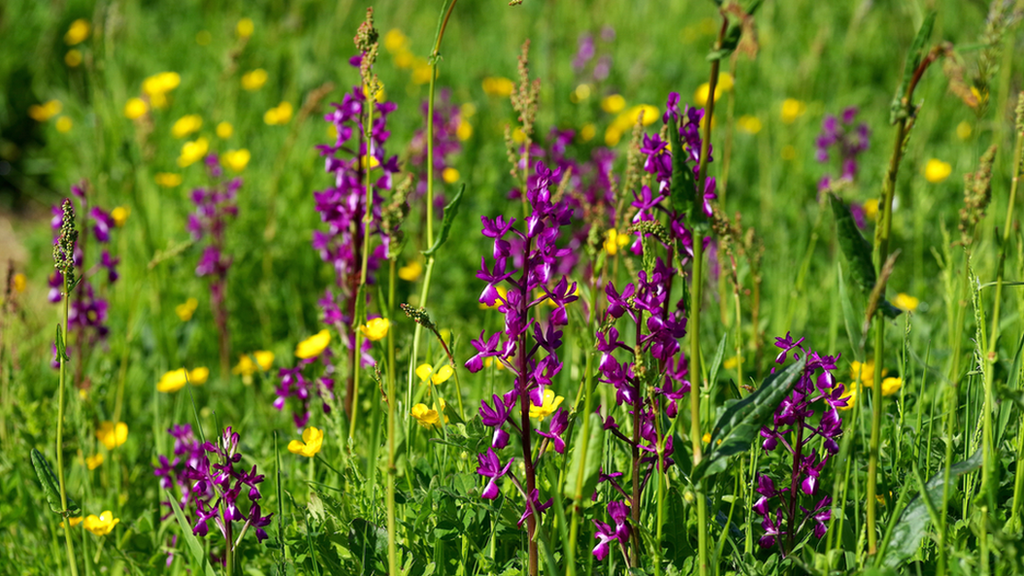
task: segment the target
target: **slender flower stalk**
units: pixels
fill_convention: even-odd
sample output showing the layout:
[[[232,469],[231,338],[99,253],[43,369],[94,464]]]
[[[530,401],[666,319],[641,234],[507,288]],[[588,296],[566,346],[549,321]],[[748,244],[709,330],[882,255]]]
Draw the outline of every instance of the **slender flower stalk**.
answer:
[[[1006,224],[1003,231],[1003,238],[998,269],[992,333],[992,346],[994,350],[999,322],[999,310],[1005,257],[1012,223],[1013,210],[1024,163],[1024,91],[1019,96],[1016,112],[1016,142],[1014,150],[1010,197],[1008,207]],[[1016,471],[1010,520],[1007,524],[1018,527],[1021,523],[1021,500],[1024,489],[1024,470],[1019,466]],[[1018,434],[1017,453],[1019,462],[1021,457],[1021,446],[1024,446],[1024,426],[1021,426]]]
[[[55,445],[62,515],[66,524],[64,529],[66,546],[71,576],[77,576],[77,565],[70,528],[63,458],[63,424],[65,413],[65,395],[66,353],[64,349],[69,323],[69,309],[70,293],[75,284],[75,272],[74,255],[78,233],[75,227],[75,215],[71,199],[65,199],[61,207],[62,213],[62,222],[59,235],[54,246],[53,254],[55,267],[62,277],[64,298],[63,315],[63,325],[58,327],[58,337],[63,340],[63,345],[56,347],[59,358],[59,378],[58,411]]]
[[[437,71],[440,60],[440,49],[446,28],[457,0],[451,0],[442,9],[438,30],[429,62],[430,70],[430,79],[428,97],[428,112],[426,121],[427,158],[426,207],[427,211],[426,224],[426,247],[432,247],[434,243],[433,223],[434,219],[434,147],[435,129],[434,114]],[[412,352],[410,359],[407,381],[406,402],[407,407],[412,405],[412,394],[415,378],[415,369],[418,364],[418,357],[422,332],[422,326],[418,323],[414,329]],[[431,253],[427,259],[419,301],[421,306],[425,306],[428,298],[436,257],[435,253]],[[408,436],[411,424],[411,412],[408,412],[406,418],[406,436]]]
[[[688,328],[690,332],[690,352],[691,372],[694,376],[694,388],[690,394],[691,440],[693,451],[693,466],[696,467],[702,460],[700,413],[701,366],[700,341],[700,315],[702,303],[703,271],[703,242],[700,228],[694,229],[692,276],[690,292],[691,298],[688,314]],[[694,214],[699,214],[699,208],[703,203],[703,195],[707,181],[707,172],[710,155],[710,144],[715,98],[709,97],[706,104],[706,109],[703,138],[701,147]],[[696,487],[699,561],[698,568],[699,576],[708,576],[708,562],[707,505],[702,486],[698,483]],[[717,87],[720,67],[720,59],[712,60],[709,84],[709,94],[713,96]],[[724,17],[715,45],[715,49],[720,49],[728,26],[728,20]]]
[[[882,186],[882,196],[879,206],[879,222],[875,230],[873,254],[876,276],[883,278],[882,270],[889,255],[893,202],[899,168],[906,146],[907,140],[916,120],[917,107],[913,103],[913,93],[926,68],[948,49],[944,44],[931,49],[918,65],[898,103],[900,112],[895,122],[896,126],[895,139],[892,153]],[[878,463],[882,417],[884,402],[882,394],[874,393],[882,390],[880,386],[873,388],[871,428],[867,484],[867,520],[868,554],[876,554],[878,534],[876,509],[877,503]],[[884,342],[885,318],[879,308],[874,317],[874,382],[881,383],[884,360]]]

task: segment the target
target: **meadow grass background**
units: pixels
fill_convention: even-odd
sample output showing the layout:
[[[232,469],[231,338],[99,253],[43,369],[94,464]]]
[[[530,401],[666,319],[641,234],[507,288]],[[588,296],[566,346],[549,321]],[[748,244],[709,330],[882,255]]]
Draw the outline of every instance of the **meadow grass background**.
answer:
[[[228,279],[232,358],[259,349],[276,353],[275,368],[291,365],[295,344],[320,330],[317,303],[332,274],[309,244],[320,222],[311,195],[329,184],[315,144],[327,142],[326,106],[359,82],[351,40],[369,2],[7,2],[0,10],[0,155],[9,167],[0,184],[0,259],[28,277],[17,315],[3,319],[0,489],[0,572],[48,574],[66,569],[56,516],[46,510],[27,456],[33,446],[52,456],[57,380],[49,351],[60,308],[46,303],[47,277],[52,271],[49,209],[85,178],[93,205],[131,207],[129,219],[113,233],[112,249],[121,259],[121,280],[108,292],[110,336],[90,356],[77,385],[89,391],[69,401],[68,484],[90,514],[112,509],[122,524],[111,536],[86,543],[86,552],[112,572],[153,573],[164,570],[162,548],[179,527],[161,517],[152,463],[170,450],[169,424],[193,421],[187,391],[167,396],[154,391],[161,374],[181,366],[210,366],[210,382],[192,390],[208,435],[220,423],[242,431],[246,452],[269,475],[274,468],[274,432],[285,442],[298,436],[288,414],[271,408],[274,374],[257,377],[254,385],[218,373],[217,342],[206,283],[192,273],[201,249],[185,245],[190,190],[207,182],[200,162],[182,170],[175,164],[183,141],[170,136],[172,123],[186,113],[203,116],[201,131],[216,152],[246,147],[251,153],[225,250],[235,258]],[[725,114],[757,116],[763,128],[755,134],[735,130],[725,209],[756,229],[765,246],[761,326],[766,342],[789,331],[807,337],[819,351],[844,354],[839,377],[861,353],[845,327],[837,279],[838,254],[828,209],[817,202],[817,181],[836,167],[816,163],[814,143],[824,116],[857,105],[873,136],[848,200],[862,202],[877,197],[892,144],[889,109],[913,35],[928,8],[939,12],[933,39],[964,47],[979,42],[988,8],[982,1],[823,2],[768,0],[756,16],[760,49],[755,59],[739,56],[722,64],[735,75],[735,87],[719,101],[711,174],[721,179]],[[484,93],[485,78],[515,78],[519,45],[529,37],[532,72],[542,83],[538,128],[542,145],[549,129],[596,126],[596,137],[572,148],[585,159],[616,116],[601,109],[602,97],[620,93],[628,105],[651,104],[663,111],[668,92],[679,91],[686,102],[708,77],[707,53],[717,31],[716,8],[711,1],[527,2],[461,2],[454,11],[443,45],[438,86],[450,90],[453,103],[474,105],[471,137],[452,163],[461,176],[457,184],[436,183],[448,195],[464,182],[467,190],[452,239],[442,253],[427,307],[438,325],[454,333],[457,362],[470,356],[469,340],[496,323],[495,313],[477,307],[476,262],[489,249],[479,233],[479,216],[520,211],[504,198],[512,186],[501,133],[514,116],[508,99]],[[887,368],[904,377],[904,392],[888,413],[882,491],[899,493],[906,477],[897,458],[925,433],[903,434],[917,404],[936,400],[941,376],[926,375],[925,362],[942,374],[949,356],[952,281],[935,255],[961,257],[940,232],[945,228],[955,238],[963,178],[990,144],[1000,145],[993,177],[993,200],[975,251],[975,271],[984,283],[995,277],[995,229],[1003,224],[1009,187],[1012,107],[1022,82],[1021,35],[1017,27],[1009,37],[986,107],[980,116],[949,92],[938,66],[928,72],[916,95],[922,107],[897,184],[892,246],[903,251],[889,289],[918,297],[921,307],[889,329]],[[425,519],[410,505],[406,520],[424,535],[416,547],[444,560],[472,557],[469,544],[450,533],[469,501],[422,501],[422,492],[475,481],[473,452],[434,449],[419,432],[411,440],[420,450],[400,460],[401,491],[432,513]],[[383,47],[376,69],[398,111],[391,116],[389,152],[407,160],[406,145],[423,125],[427,86]],[[441,3],[373,2],[380,31],[401,30],[416,58],[427,58]],[[615,29],[615,41],[596,45],[614,58],[610,75],[581,103],[569,98],[581,82],[570,65],[581,33],[599,34],[606,25]],[[181,74],[167,109],[152,111],[152,131],[144,139],[122,110],[146,77],[166,70]],[[93,434],[98,422],[110,419],[122,379],[128,441],[91,472],[81,458],[103,450]],[[1021,332],[1019,289],[1009,289],[997,372],[1004,381]],[[365,389],[366,426],[355,441],[353,469],[368,473],[379,441],[373,390]],[[380,519],[380,491],[352,489],[332,529],[347,534],[343,520],[361,516]],[[304,461],[284,452],[283,478],[297,511],[309,500]],[[92,24],[78,67],[67,66],[64,34],[79,17]],[[709,355],[730,326],[720,321],[716,290],[709,290],[703,345]],[[70,130],[28,118],[30,105],[60,99]],[[482,375],[463,374],[461,388],[469,413],[494,385]],[[401,262],[413,260],[422,245],[423,203],[418,201],[406,226],[411,238]],[[248,573],[270,573],[276,550],[253,544],[246,548]],[[325,458],[339,462],[345,449],[342,428],[326,419]],[[978,415],[977,379],[967,379],[963,423],[972,431]],[[940,183],[926,182],[921,170],[932,157],[952,164],[952,176]],[[297,112],[283,127],[266,125],[263,113],[286,100]],[[396,321],[401,376],[414,324],[402,317]],[[297,114],[308,95],[328,82],[334,88],[304,121]],[[267,70],[267,83],[255,92],[241,89],[241,75],[258,67]],[[301,513],[290,511],[289,547],[305,539]],[[789,124],[780,115],[786,98],[805,103],[805,112]],[[356,479],[320,468],[318,480],[353,487]],[[183,323],[174,309],[191,297],[200,302],[192,319]],[[1019,243],[1008,258],[1008,280],[1021,280]],[[153,178],[162,171],[182,174],[180,186],[163,188]],[[416,302],[417,283],[398,282],[398,300]],[[252,19],[255,32],[244,42],[235,32],[240,18]],[[560,394],[575,393],[578,370],[565,372]],[[339,570],[356,571],[337,536]],[[180,542],[172,573],[183,573],[189,562]],[[477,558],[465,574],[500,569]],[[617,144],[617,174],[623,166],[628,135]],[[235,128],[227,140],[213,134],[222,120]],[[503,546],[514,550],[522,534],[511,529]],[[266,488],[264,505],[277,512],[277,494]],[[301,572],[313,566],[309,558],[294,558]],[[956,450],[967,456],[971,445],[961,437]],[[752,369],[753,350],[744,351],[747,373]],[[966,534],[958,549],[970,557]]]

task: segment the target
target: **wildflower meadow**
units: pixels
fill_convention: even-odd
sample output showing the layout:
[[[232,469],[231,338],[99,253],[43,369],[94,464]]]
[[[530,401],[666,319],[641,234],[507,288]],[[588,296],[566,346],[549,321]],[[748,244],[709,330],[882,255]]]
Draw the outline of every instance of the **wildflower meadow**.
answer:
[[[0,574],[125,575],[812,575],[1024,575],[1024,244],[1020,224],[1024,145],[1024,0],[811,1],[803,0],[316,2],[8,1],[0,5]]]

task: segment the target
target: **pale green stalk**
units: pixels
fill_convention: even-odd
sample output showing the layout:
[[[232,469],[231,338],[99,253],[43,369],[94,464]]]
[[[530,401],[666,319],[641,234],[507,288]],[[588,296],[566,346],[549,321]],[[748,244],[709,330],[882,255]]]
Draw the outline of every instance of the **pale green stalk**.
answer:
[[[1010,192],[1003,231],[997,270],[992,322],[987,352],[984,363],[985,393],[983,446],[982,489],[983,493],[990,498],[990,508],[994,503],[994,493],[990,490],[992,446],[992,420],[991,415],[993,406],[992,390],[994,365],[996,358],[996,347],[1000,332],[1000,314],[1006,252],[1009,242],[1021,165],[1022,153],[1024,146],[1024,93],[1020,94],[1017,108],[1016,123],[1016,141],[1012,161],[1013,168]],[[1018,508],[1014,507],[1011,512],[1012,517]]]
[[[59,350],[59,376],[58,415],[56,435],[56,446],[57,472],[59,483],[62,513],[65,523],[64,531],[71,576],[77,576],[77,564],[71,534],[71,529],[69,520],[70,516],[67,511],[67,499],[63,460],[63,424],[65,412],[65,386],[66,364],[64,353]],[[64,275],[64,310],[63,335],[65,347],[68,324],[70,291],[67,271]]]
[[[703,247],[702,228],[695,225],[694,230],[691,296],[688,314],[688,326],[690,330],[690,373],[694,375],[690,393],[691,439],[693,451],[693,465],[695,469],[702,460],[702,440],[700,420],[701,363],[700,346],[700,313],[702,301],[703,269]],[[703,138],[700,156],[695,200],[692,210],[694,221],[703,217],[703,193],[707,176],[708,162],[714,105],[714,97],[709,97],[706,106]],[[694,486],[697,506],[698,528],[699,572],[700,576],[708,576],[708,534],[707,505],[701,481]],[[709,87],[709,95],[714,95],[719,75],[720,60],[716,59],[711,64]],[[723,22],[715,45],[717,49],[721,47],[728,23],[724,17]]]
[[[433,226],[434,184],[433,155],[434,141],[434,132],[433,115],[435,103],[435,90],[438,64],[440,59],[440,48],[446,27],[457,0],[451,0],[441,19],[430,61],[431,72],[428,95],[428,113],[426,123],[427,157],[426,230],[426,248],[433,248],[434,240]],[[417,323],[414,329],[413,344],[409,366],[407,382],[405,427],[407,438],[411,422],[411,413],[409,409],[412,399],[412,393],[414,385],[415,369],[417,365],[422,329],[421,325]],[[424,275],[424,281],[418,305],[425,307],[427,301],[436,254],[432,252],[427,258],[427,263]]]
[[[388,358],[387,377],[387,423],[388,445],[388,464],[386,472],[386,493],[388,544],[388,556],[389,574],[399,574],[396,543],[397,539],[395,503],[395,482],[396,478],[395,451],[395,353],[394,330],[389,330],[387,337]],[[388,319],[392,320],[394,311],[396,262],[394,258],[390,260],[388,302]]]
[[[363,220],[364,225],[360,282],[356,297],[361,298],[365,290],[369,255],[369,246],[371,242],[370,227],[372,220],[372,211],[371,160],[373,156],[372,130],[376,97],[375,89],[369,89],[366,100],[367,118],[364,128],[367,151],[366,156],[360,159],[365,175],[365,208]],[[358,400],[359,396],[361,354],[363,337],[362,332],[358,327],[365,322],[365,313],[360,317],[356,317],[353,322],[353,326],[357,327],[354,337],[354,348],[352,372],[353,382],[353,389],[351,401],[351,415],[349,435],[349,441],[353,440],[357,424],[359,408]],[[355,310],[359,310],[364,303],[357,301]]]

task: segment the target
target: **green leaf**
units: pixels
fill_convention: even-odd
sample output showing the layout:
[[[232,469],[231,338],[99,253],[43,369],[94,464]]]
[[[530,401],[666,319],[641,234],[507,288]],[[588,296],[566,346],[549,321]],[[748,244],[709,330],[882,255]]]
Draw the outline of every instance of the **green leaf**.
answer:
[[[769,376],[755,392],[740,400],[726,402],[726,408],[713,429],[709,446],[710,451],[694,470],[692,476],[692,482],[697,483],[707,476],[724,470],[727,465],[728,457],[747,450],[758,433],[760,428],[780,402],[790,390],[802,373],[806,363],[806,357],[802,357],[796,362],[784,369]]]
[[[903,108],[903,100],[914,73],[924,58],[926,46],[932,32],[937,12],[929,11],[926,15],[920,27],[910,48],[901,83],[897,91],[891,106],[890,123],[895,125],[899,119],[909,111]],[[913,106],[908,101],[907,106]]]
[[[728,333],[724,333],[722,337],[710,366],[710,375],[708,381],[713,384],[717,382],[717,378],[723,359]]]
[[[388,538],[386,530],[362,518],[357,518],[352,521],[348,536],[348,548],[358,557],[363,568],[363,574],[372,573],[375,561],[386,553]]]
[[[178,504],[177,497],[169,492],[165,491],[167,499],[173,509],[173,513],[180,527],[187,546],[194,562],[202,567],[204,576],[216,576],[211,565],[209,564],[202,545],[194,534],[191,527]]]
[[[913,556],[919,547],[931,520],[931,515],[928,509],[930,504],[942,498],[944,474],[945,470],[941,470],[925,484],[923,493],[918,495],[903,511],[894,529],[888,548],[883,551],[885,555],[882,565],[894,568]],[[981,468],[982,452],[980,448],[967,460],[950,466],[950,477],[951,487],[955,486],[956,478],[963,474]]]
[[[356,327],[360,326],[366,322],[366,284],[361,284],[358,288],[356,296],[355,321]]]
[[[458,192],[444,208],[443,219],[439,235],[432,246],[427,250],[421,253],[429,257],[434,255],[447,240],[452,226],[457,215],[459,208],[465,189],[465,184],[463,183]]]
[[[683,144],[675,117],[670,115],[669,122],[669,136],[672,149],[672,177],[670,191],[670,201],[672,209],[679,214],[687,214],[693,206],[694,193],[696,185],[692,171],[686,164]]]
[[[574,499],[578,496],[584,497],[592,494],[597,485],[604,452],[604,436],[601,418],[591,414],[588,420],[587,431],[580,425],[574,435],[572,453],[568,472],[563,489],[563,495],[567,498]],[[589,435],[586,455],[581,454],[583,433]],[[581,473],[581,467],[583,479],[582,488],[577,495],[577,487]]]
[[[1022,335],[1012,362],[1008,377],[1007,389],[1013,391],[1019,391],[1022,365],[1022,352],[1024,352],[1024,335]],[[999,403],[998,422],[996,430],[995,446],[1000,446],[1011,415],[1011,402],[1004,401]]]
[[[843,201],[834,194],[829,193],[831,205],[836,224],[837,239],[849,265],[849,271],[852,279],[865,295],[869,295],[875,285],[877,276],[872,260],[872,247],[859,231],[848,207]]]
[[[51,509],[55,513],[62,514],[64,511],[61,502],[59,481],[54,473],[52,468],[49,462],[41,452],[34,448],[31,450],[31,457],[32,463]],[[70,495],[66,493],[67,506],[68,506],[67,512],[72,516],[78,516],[82,513],[80,507]]]
[[[56,331],[56,339],[55,341],[58,355],[58,359],[62,357],[65,361],[70,361],[70,357],[66,354],[66,346],[63,334],[62,326],[59,324],[57,324]]]

